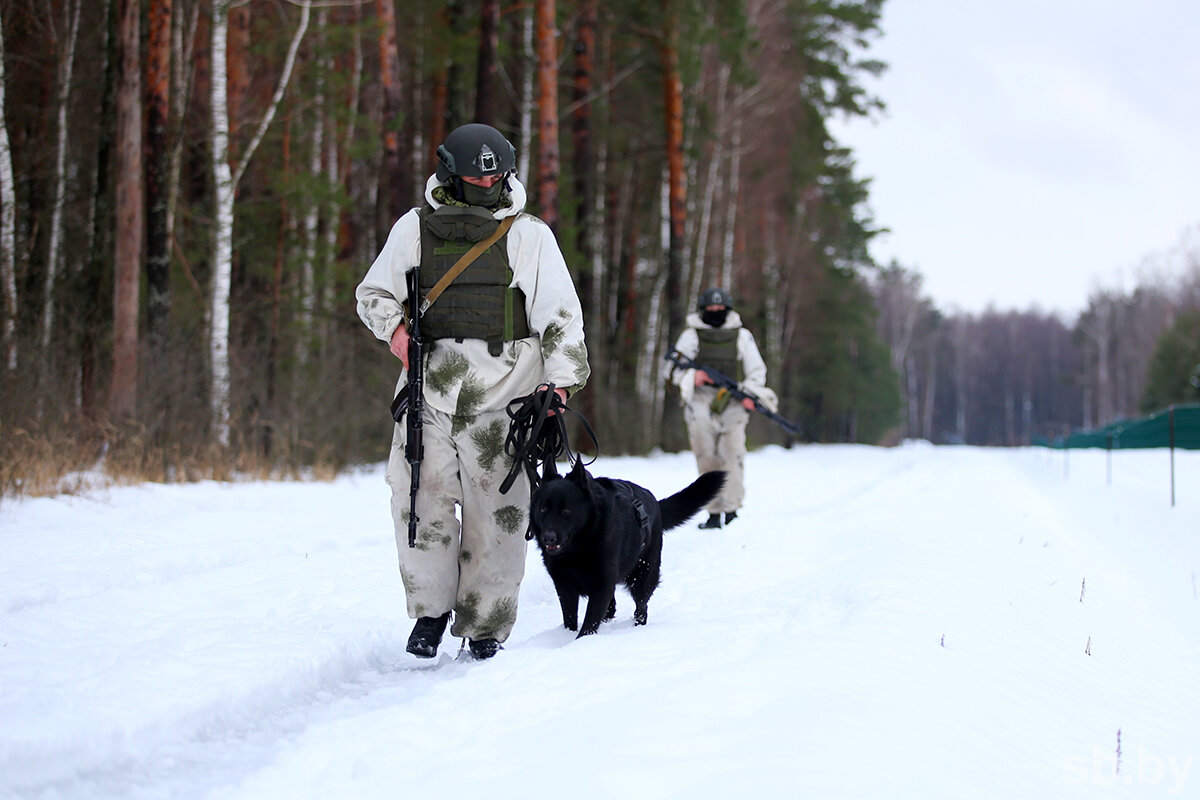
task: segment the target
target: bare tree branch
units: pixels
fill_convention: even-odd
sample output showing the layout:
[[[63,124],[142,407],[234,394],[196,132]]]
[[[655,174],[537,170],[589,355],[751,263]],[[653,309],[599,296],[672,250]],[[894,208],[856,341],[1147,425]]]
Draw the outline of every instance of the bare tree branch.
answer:
[[[233,183],[235,187],[239,184],[251,158],[264,137],[266,132],[274,118],[290,79],[295,63],[298,51],[310,21],[312,4],[306,1],[287,0],[301,7],[302,11],[300,21],[291,41],[280,79],[266,112],[233,175]]]

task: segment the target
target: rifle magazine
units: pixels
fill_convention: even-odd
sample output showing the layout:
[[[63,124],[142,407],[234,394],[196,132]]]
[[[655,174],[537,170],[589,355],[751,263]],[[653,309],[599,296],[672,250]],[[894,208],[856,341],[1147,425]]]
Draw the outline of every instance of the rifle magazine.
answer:
[[[391,413],[393,420],[397,423],[402,422],[409,405],[409,387],[406,383],[396,395],[391,404]]]

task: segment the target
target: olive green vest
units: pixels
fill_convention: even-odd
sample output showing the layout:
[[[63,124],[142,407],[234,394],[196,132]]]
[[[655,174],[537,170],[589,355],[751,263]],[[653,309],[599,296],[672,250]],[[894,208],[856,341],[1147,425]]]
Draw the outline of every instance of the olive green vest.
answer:
[[[699,340],[699,347],[695,362],[700,365],[711,367],[740,383],[743,378],[741,363],[738,354],[737,342],[740,328],[725,328],[717,329],[703,327],[695,329]]]
[[[508,263],[507,233],[480,255],[448,286],[437,300],[420,318],[421,329],[424,339],[481,339],[487,341],[492,355],[499,355],[504,342],[528,337],[530,333],[525,311],[525,296],[521,289],[509,289],[513,273]],[[427,205],[420,210],[421,228],[421,252],[420,281],[422,295],[426,294],[472,246],[491,235],[499,224],[490,211],[481,207],[445,205],[435,210]]]

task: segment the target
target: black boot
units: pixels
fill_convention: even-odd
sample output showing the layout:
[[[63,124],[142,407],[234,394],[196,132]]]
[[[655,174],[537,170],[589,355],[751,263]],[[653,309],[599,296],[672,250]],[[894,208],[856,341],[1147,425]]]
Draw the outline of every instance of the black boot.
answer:
[[[483,660],[491,658],[502,648],[500,644],[496,639],[488,638],[482,639],[471,639],[469,642],[469,649],[472,656],[475,660]]]
[[[711,513],[706,521],[697,525],[701,529],[718,529],[722,527],[721,515],[718,513]]]
[[[415,624],[408,640],[406,651],[420,658],[431,658],[435,656],[450,618],[450,611],[438,617],[420,617]]]
[[[724,524],[728,525],[737,518],[737,511],[727,512],[724,519]]]

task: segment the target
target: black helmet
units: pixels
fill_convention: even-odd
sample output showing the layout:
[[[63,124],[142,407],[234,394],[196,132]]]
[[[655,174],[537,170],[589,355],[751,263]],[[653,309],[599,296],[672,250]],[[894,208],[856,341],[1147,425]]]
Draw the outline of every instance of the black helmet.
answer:
[[[472,123],[457,128],[448,135],[444,143],[437,148],[438,163],[435,175],[439,181],[445,182],[453,176],[478,177],[495,174],[502,174],[512,171],[516,165],[516,152],[512,144],[496,129],[486,124]]]
[[[712,287],[705,290],[699,294],[697,304],[697,310],[703,310],[711,305],[720,305],[730,309],[733,307],[732,297],[730,293],[718,287]]]

